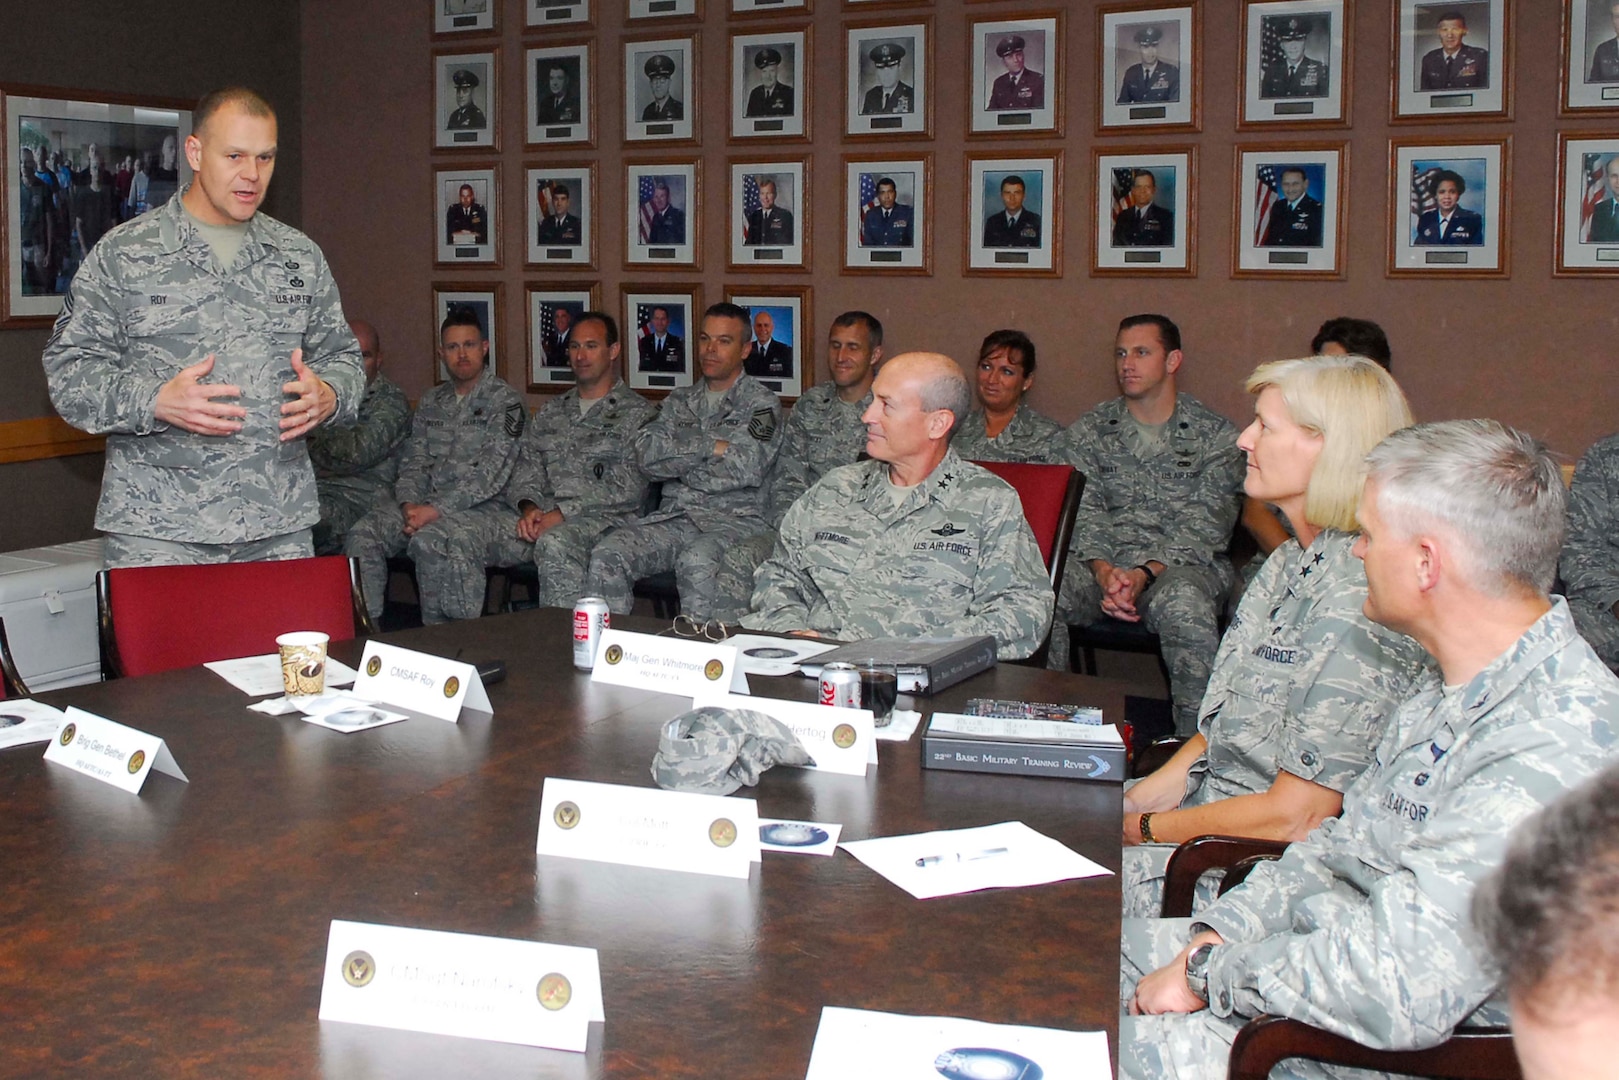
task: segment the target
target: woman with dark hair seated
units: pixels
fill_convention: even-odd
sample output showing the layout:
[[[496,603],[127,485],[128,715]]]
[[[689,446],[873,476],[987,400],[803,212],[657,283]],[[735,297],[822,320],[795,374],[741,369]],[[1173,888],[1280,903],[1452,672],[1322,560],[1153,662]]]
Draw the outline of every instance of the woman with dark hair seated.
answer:
[[[1036,351],[1033,342],[1021,331],[1005,329],[992,332],[982,342],[976,372],[977,407],[958,423],[951,446],[962,459],[980,461],[1048,463],[1054,460],[1050,455],[1053,440],[1062,430],[1059,424],[1024,404],[1023,398],[1034,382]]]

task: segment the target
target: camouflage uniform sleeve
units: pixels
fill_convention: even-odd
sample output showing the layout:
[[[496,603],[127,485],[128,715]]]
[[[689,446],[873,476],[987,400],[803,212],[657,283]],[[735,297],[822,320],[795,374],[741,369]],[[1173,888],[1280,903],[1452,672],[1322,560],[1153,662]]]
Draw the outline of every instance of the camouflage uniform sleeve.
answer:
[[[1163,522],[1162,548],[1151,552],[1142,562],[1155,560],[1167,566],[1209,566],[1214,556],[1228,549],[1240,513],[1246,469],[1246,457],[1236,446],[1237,430],[1227,422],[1222,422],[1212,434],[1214,444],[1206,454],[1194,493],[1186,503],[1168,509],[1167,520]]]
[[[799,410],[805,407],[801,404],[796,406],[784,424],[784,432],[771,476],[771,504],[777,524],[790,506],[808,490],[809,434],[808,426]]]
[[[1093,440],[1085,419],[1081,418],[1056,443],[1053,450],[1053,460],[1070,464],[1086,478],[1070,544],[1069,573],[1080,572],[1074,568],[1077,562],[1084,573],[1090,573],[1089,561],[1097,559],[1113,560],[1118,549],[1118,539],[1113,535],[1112,524],[1106,507],[1104,483],[1101,478]]]
[[[494,396],[484,418],[481,436],[474,448],[472,466],[459,475],[454,483],[434,492],[429,500],[437,510],[452,513],[462,511],[497,497],[508,481],[517,458],[528,417],[526,406],[517,394],[502,384],[502,392]]]
[[[685,479],[687,473],[699,463],[711,457],[715,436],[705,431],[685,396],[671,395],[665,398],[656,418],[640,430],[634,441],[636,458],[642,472],[653,480]]]
[[[816,514],[813,498],[804,498],[795,502],[787,511],[781,523],[771,556],[756,570],[750,614],[744,616],[744,624],[751,628],[783,632],[812,627],[809,620],[816,589],[810,577],[800,569],[803,565],[801,557],[802,537],[806,529],[812,528]]]
[[[351,427],[323,427],[309,441],[308,447],[311,460],[316,468],[333,475],[354,475],[372,468],[386,459],[407,436],[410,422],[408,401],[403,393],[390,384],[379,389],[367,405],[362,399],[363,411],[357,423]]]
[[[1050,626],[1055,599],[1039,550],[1014,490],[992,491],[985,507],[985,526],[981,541],[979,571],[967,617],[954,625],[952,632],[961,635],[987,634],[995,638],[1001,659],[1022,659],[1036,652]]]
[[[352,424],[357,418],[366,383],[359,345],[344,316],[337,287],[323,255],[316,247],[312,253],[317,265],[316,287],[302,346],[305,364],[331,386],[337,396],[337,408],[326,422],[327,426]]]
[[[114,245],[96,245],[75,275],[42,359],[53,407],[65,421],[91,434],[145,434],[168,429],[155,419],[154,402],[165,381],[158,373],[137,370],[130,362],[121,315],[117,306],[118,286],[116,268],[109,263]]]
[[[421,504],[428,501],[428,474],[426,417],[433,411],[436,401],[424,396],[419,407],[412,420],[410,435],[405,440],[395,484],[395,501],[400,504],[409,503]]]
[[[1569,496],[1567,537],[1561,555],[1559,569],[1569,597],[1606,609],[1619,602],[1619,437],[1611,437],[1591,447],[1578,463]]]
[[[542,425],[537,416],[530,419],[521,438],[509,478],[502,491],[502,502],[515,511],[520,511],[522,501],[532,502],[544,514],[559,507],[549,475],[544,448],[541,444]]]
[[[782,442],[781,406],[773,394],[768,402],[754,401],[742,403],[720,427],[710,430],[709,439],[724,439],[728,444],[726,451],[717,457],[709,453],[680,479],[691,489],[708,494],[717,494],[761,486]]]

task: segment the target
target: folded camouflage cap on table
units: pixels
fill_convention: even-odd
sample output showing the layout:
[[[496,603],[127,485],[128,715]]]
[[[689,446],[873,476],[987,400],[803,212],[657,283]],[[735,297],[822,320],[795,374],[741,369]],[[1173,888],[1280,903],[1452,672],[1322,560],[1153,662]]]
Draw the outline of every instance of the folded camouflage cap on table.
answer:
[[[775,719],[757,711],[704,707],[678,716],[664,726],[651,770],[655,783],[666,789],[706,794],[729,795],[745,785],[754,786],[765,771],[777,764],[801,766],[815,763],[792,731]]]

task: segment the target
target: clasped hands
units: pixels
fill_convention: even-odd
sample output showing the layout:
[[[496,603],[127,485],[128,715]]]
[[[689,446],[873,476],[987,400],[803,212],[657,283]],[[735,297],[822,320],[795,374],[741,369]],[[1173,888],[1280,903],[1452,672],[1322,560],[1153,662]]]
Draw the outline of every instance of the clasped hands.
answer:
[[[1095,559],[1091,564],[1094,576],[1103,593],[1101,608],[1104,615],[1126,622],[1140,622],[1142,617],[1136,609],[1136,602],[1149,583],[1148,575],[1140,568],[1129,569],[1118,567],[1102,559]]]
[[[234,385],[202,382],[215,367],[215,354],[210,353],[204,360],[183,369],[161,387],[154,403],[154,417],[162,423],[201,435],[228,436],[240,431],[248,410],[234,402],[241,397],[241,388]],[[285,442],[302,437],[335,412],[337,402],[335,390],[305,365],[300,347],[290,356],[295,378],[282,386],[283,393],[296,397],[281,406],[280,441]]]

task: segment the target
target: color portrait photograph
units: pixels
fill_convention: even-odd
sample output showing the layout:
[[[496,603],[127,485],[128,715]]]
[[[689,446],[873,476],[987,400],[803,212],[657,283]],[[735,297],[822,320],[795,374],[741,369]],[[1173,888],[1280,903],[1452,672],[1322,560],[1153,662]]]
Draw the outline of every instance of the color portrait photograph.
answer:
[[[733,160],[730,165],[731,221],[729,264],[734,268],[746,267],[753,270],[802,269],[807,265],[808,236],[807,159],[763,161]]]
[[[1061,153],[1054,156],[1011,158],[969,154],[966,235],[968,273],[1060,275],[1061,233],[1059,207]]]
[[[1135,273],[1188,275],[1195,272],[1194,181],[1195,154],[1191,148],[1144,148],[1094,154],[1096,193],[1092,273]]]
[[[1393,140],[1390,203],[1393,213],[1389,273],[1430,276],[1505,275],[1509,259],[1507,209],[1504,182],[1511,139],[1472,142],[1424,142]]]
[[[700,231],[694,216],[700,201],[698,189],[699,160],[627,165],[626,216],[627,265],[680,265],[694,268],[698,263]]]
[[[1063,20],[1059,14],[1041,18],[974,20],[971,25],[972,45],[969,54],[971,90],[968,135],[1021,135],[1036,132],[1059,132],[1062,116],[1061,51]]]
[[[562,163],[542,168],[529,168],[526,172],[526,215],[525,226],[527,263],[536,266],[571,266],[594,267],[595,181],[595,164],[579,162],[570,164]]]
[[[911,159],[848,157],[844,159],[845,184],[844,273],[931,273],[931,237],[929,226],[932,157]]]
[[[1559,138],[1559,213],[1556,273],[1571,276],[1607,276],[1619,274],[1619,132],[1576,137],[1564,132]]]
[[[1398,66],[1393,103],[1393,120],[1416,122],[1432,116],[1484,118],[1506,116],[1509,52],[1510,0],[1398,0],[1394,18],[1394,48]]]
[[[560,392],[572,386],[576,380],[569,364],[568,348],[573,326],[584,312],[599,309],[599,288],[592,284],[548,284],[542,286],[530,285],[526,287],[527,299],[528,388],[529,392]]]
[[[439,231],[436,265],[443,267],[466,264],[497,265],[499,260],[499,233],[495,217],[499,208],[498,167],[492,165],[482,168],[435,169],[435,185]]]
[[[1233,277],[1282,277],[1341,276],[1340,234],[1345,215],[1342,186],[1343,167],[1347,154],[1346,143],[1330,144],[1302,144],[1285,147],[1238,147],[1236,171],[1239,204],[1234,241]]]

